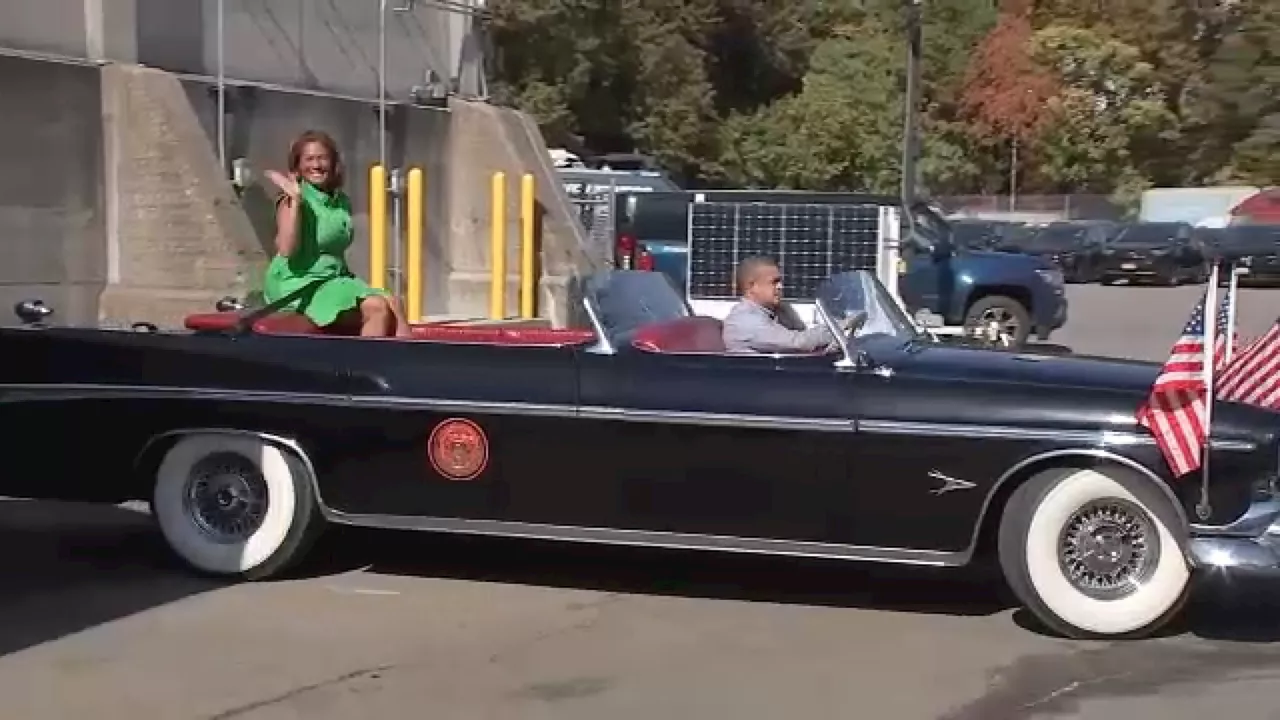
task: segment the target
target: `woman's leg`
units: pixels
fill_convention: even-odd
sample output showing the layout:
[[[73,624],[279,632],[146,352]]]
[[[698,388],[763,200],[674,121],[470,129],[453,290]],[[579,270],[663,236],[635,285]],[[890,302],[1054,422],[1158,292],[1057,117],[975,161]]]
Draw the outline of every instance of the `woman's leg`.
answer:
[[[380,295],[371,295],[360,300],[359,307],[362,324],[360,332],[360,336],[373,337],[387,337],[392,335],[395,319],[388,298]]]
[[[391,297],[387,297],[388,302],[393,318],[394,336],[404,338],[411,337],[411,332],[408,324],[405,318],[405,314],[398,299]]]

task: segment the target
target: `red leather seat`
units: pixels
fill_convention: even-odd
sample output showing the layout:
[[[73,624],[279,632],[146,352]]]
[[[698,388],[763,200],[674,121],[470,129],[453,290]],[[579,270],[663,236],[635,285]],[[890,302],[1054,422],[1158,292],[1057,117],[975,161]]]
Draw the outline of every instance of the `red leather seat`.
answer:
[[[690,316],[652,324],[641,328],[633,338],[632,345],[638,349],[650,352],[665,353],[709,353],[724,354],[726,350],[723,340],[721,320],[704,316]]]
[[[537,345],[550,346],[579,345],[590,341],[595,337],[591,330],[524,327],[499,327],[473,326],[450,324],[428,324],[411,326],[414,339],[435,342],[492,344],[501,345]]]
[[[259,319],[253,325],[253,332],[265,334],[323,334],[323,330],[303,314],[288,311],[274,313]],[[236,312],[214,312],[188,315],[184,321],[184,325],[188,330],[212,332],[232,330],[243,314]]]

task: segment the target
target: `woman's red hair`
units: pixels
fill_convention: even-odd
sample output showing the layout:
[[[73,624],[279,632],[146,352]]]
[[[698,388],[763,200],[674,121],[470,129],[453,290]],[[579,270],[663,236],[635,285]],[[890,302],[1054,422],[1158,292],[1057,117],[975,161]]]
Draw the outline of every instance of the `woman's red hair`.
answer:
[[[290,173],[298,173],[301,157],[307,145],[313,143],[320,144],[330,154],[331,164],[328,186],[323,190],[330,191],[342,188],[345,178],[345,168],[335,140],[328,134],[322,131],[309,130],[302,133],[291,145],[288,158],[288,168]]]

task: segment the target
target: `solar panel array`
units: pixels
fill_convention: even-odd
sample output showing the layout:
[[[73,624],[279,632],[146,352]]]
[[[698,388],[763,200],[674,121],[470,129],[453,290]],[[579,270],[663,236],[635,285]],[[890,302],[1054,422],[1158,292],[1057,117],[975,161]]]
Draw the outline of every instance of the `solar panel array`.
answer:
[[[763,255],[779,261],[787,297],[797,302],[813,299],[819,285],[832,274],[855,269],[875,270],[878,258],[879,238],[879,205],[861,205],[756,203],[692,203],[690,212],[688,296],[703,299],[730,299],[737,296],[733,276],[738,262],[750,256]]]

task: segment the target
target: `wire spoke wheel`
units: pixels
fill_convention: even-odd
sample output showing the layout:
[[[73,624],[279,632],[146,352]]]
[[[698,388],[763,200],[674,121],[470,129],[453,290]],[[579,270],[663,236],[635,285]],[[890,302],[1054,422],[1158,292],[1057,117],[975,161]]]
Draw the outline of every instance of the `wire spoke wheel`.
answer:
[[[1064,574],[1073,587],[1087,596],[1102,600],[1118,599],[1136,592],[1150,577],[1159,562],[1160,550],[1159,536],[1146,513],[1134,503],[1118,498],[1108,498],[1087,504],[1072,515],[1064,527],[1059,542],[1059,563]]]

